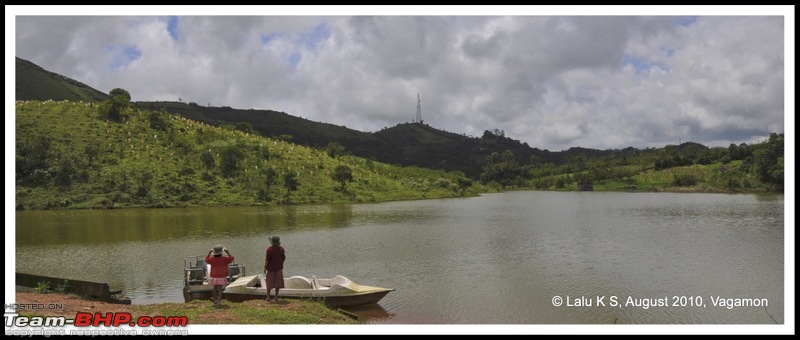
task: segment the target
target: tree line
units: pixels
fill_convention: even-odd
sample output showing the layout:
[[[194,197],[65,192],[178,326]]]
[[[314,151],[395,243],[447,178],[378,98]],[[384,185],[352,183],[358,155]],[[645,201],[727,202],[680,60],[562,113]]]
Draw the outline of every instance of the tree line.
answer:
[[[507,188],[566,189],[582,183],[609,183],[614,182],[629,183],[628,189],[636,189],[633,178],[647,171],[666,172],[678,168],[702,167],[700,171],[707,168],[711,177],[673,171],[670,184],[677,187],[694,186],[703,181],[707,188],[727,190],[745,190],[783,192],[784,133],[770,133],[766,141],[753,144],[730,144],[728,148],[720,147],[710,148],[697,143],[689,142],[678,145],[669,145],[659,149],[652,148],[644,150],[630,148],[593,155],[589,152],[574,152],[561,164],[545,160],[533,154],[527,162],[519,162],[510,149],[500,153],[494,152],[485,158],[479,180],[484,184]]]

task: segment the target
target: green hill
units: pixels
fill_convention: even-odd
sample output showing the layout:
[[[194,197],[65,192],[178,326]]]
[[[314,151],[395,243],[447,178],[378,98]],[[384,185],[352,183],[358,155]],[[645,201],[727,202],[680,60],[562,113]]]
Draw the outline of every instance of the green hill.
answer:
[[[465,180],[462,174],[415,167],[399,167],[351,156],[331,157],[324,151],[279,140],[213,126],[162,112],[125,108],[120,122],[100,118],[100,105],[66,101],[18,101],[16,105],[16,204],[18,209],[153,207],[245,205],[304,203],[367,202],[459,196],[476,193],[477,187],[465,192],[457,185]],[[345,189],[333,176],[338,167],[347,167],[353,181],[344,181]],[[296,182],[296,190],[289,190],[289,182]]]
[[[228,107],[221,107],[201,106],[194,103],[164,102],[135,102],[137,108],[159,110],[163,108],[168,112],[211,125],[219,126],[226,125],[235,125],[241,123],[247,123],[252,130],[263,136],[276,138],[291,136],[291,141],[300,144],[315,147],[325,147],[330,141],[337,141],[348,145],[350,150],[358,150],[361,146],[372,145],[382,142],[371,134],[328,123],[312,121],[273,110],[235,109]]]
[[[17,57],[16,59],[15,92],[16,100],[52,100],[59,101],[64,100],[94,102],[105,100],[108,95],[73,79],[48,71],[29,61]]]
[[[481,137],[471,137],[440,130],[421,124],[401,124],[373,133],[362,132],[345,127],[323,122],[317,122],[276,111],[203,106],[193,103],[171,102],[135,102],[135,106],[140,109],[157,111],[163,108],[168,112],[203,123],[216,126],[250,124],[248,128],[262,136],[291,141],[296,144],[317,148],[325,148],[331,141],[342,145],[347,153],[360,157],[402,166],[417,166],[463,172],[470,178],[478,179],[487,156],[494,152],[501,153],[511,149],[519,163],[528,162],[531,156],[560,164],[563,160],[560,154],[532,148],[516,140],[488,133]],[[109,96],[77,81],[45,70],[29,61],[17,58],[16,63],[17,100],[66,100],[92,102],[103,100]]]
[[[305,150],[315,150],[311,157],[347,154],[352,156],[339,158],[339,162],[349,158],[373,165],[382,163],[412,168],[417,167],[462,173],[471,179],[496,188],[533,188],[545,190],[576,190],[594,183],[593,190],[666,190],[732,192],[783,191],[783,134],[770,133],[768,141],[751,145],[742,144],[711,148],[691,142],[641,150],[632,148],[605,150],[576,147],[556,152],[541,150],[505,136],[503,131],[486,131],[479,138],[452,133],[419,123],[403,123],[371,134],[328,123],[317,122],[276,111],[203,106],[193,103],[171,102],[138,102],[133,104],[136,117],[156,112],[173,122],[186,119],[207,128],[214,126],[223,131],[263,137],[275,144],[303,146]],[[45,70],[27,61],[17,58],[17,100],[63,100],[95,102],[109,97],[77,81]],[[302,202],[350,201],[396,199],[380,193],[385,188],[364,188],[363,195],[355,197],[303,196]],[[66,123],[53,128],[63,130],[52,134],[71,133],[80,136],[89,136],[96,131],[84,131]],[[171,202],[166,205],[215,203],[215,200],[199,199],[195,195],[185,202]],[[232,199],[222,199],[217,203],[236,204],[249,202],[231,191]],[[35,176],[52,176],[59,171],[38,167]],[[397,199],[426,196],[420,193],[402,192]],[[47,119],[65,119],[54,113],[37,113]],[[17,166],[40,166],[19,157]],[[467,183],[464,178],[445,177],[451,183]],[[194,168],[178,169],[179,175],[198,171]],[[239,145],[230,141],[215,145],[216,150],[225,145]],[[134,204],[145,204],[140,200],[128,200]],[[197,144],[205,146],[206,140],[196,140]],[[185,153],[184,148],[171,152]],[[338,151],[326,153],[326,148]]]
[[[481,138],[465,136],[437,129],[427,125],[414,123],[401,124],[372,133],[367,133],[328,123],[312,121],[272,110],[238,109],[227,107],[206,107],[191,103],[165,102],[135,102],[137,108],[155,110],[163,109],[168,112],[215,126],[246,124],[247,128],[261,135],[273,138],[288,139],[295,143],[316,148],[324,148],[330,143],[334,142],[343,146],[347,153],[360,157],[402,166],[417,166],[429,168],[463,172],[470,178],[477,179],[481,172],[487,156],[494,152],[501,153],[511,149],[519,162],[526,162],[534,155],[541,159],[559,163],[563,160],[560,153],[554,153],[533,148],[512,139],[487,133]]]

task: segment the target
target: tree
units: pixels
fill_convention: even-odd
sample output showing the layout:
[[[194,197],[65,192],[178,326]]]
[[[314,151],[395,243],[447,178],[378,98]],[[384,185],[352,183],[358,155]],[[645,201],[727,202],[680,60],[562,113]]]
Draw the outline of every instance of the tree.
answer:
[[[255,131],[251,122],[237,122],[234,127],[234,129],[243,132],[253,134],[255,134]]]
[[[290,202],[290,198],[291,192],[296,191],[299,185],[296,175],[296,173],[292,172],[287,172],[283,174],[284,187],[287,191],[286,198],[286,202]]]
[[[505,187],[510,186],[519,181],[522,174],[519,166],[511,150],[507,150],[500,154],[494,152],[488,156],[485,164],[480,175],[481,182],[488,183],[494,181]]]
[[[269,160],[270,158],[270,153],[269,148],[265,145],[259,145],[256,149],[256,155],[259,159],[264,160]]]
[[[206,169],[206,173],[208,173],[215,165],[215,159],[213,154],[210,149],[201,154],[201,160]]]
[[[138,187],[134,195],[140,199],[144,199],[148,197],[151,193],[153,174],[149,171],[148,170],[137,172],[136,176],[136,180]]]
[[[55,184],[64,187],[69,187],[71,183],[77,172],[74,159],[71,154],[63,154],[58,158],[58,162],[57,169],[54,175]]]
[[[100,154],[100,148],[96,141],[92,141],[94,142],[89,142],[84,148],[84,154],[86,158],[88,166],[93,166],[95,161],[98,157]]]
[[[270,187],[276,183],[277,179],[277,174],[275,170],[271,167],[265,169],[265,184],[268,191]]]
[[[117,98],[125,102],[130,102],[131,100],[131,96],[129,92],[128,91],[121,88],[114,88],[116,89],[112,89],[109,93],[109,96],[113,98]]]
[[[335,158],[339,156],[344,155],[345,151],[345,147],[342,145],[334,141],[332,141],[327,144],[326,149],[325,149],[327,154],[331,157]]]
[[[101,116],[110,120],[117,121],[121,121],[123,118],[122,111],[130,105],[131,96],[128,91],[120,88],[115,88],[109,92],[109,98],[99,105],[99,108]]]
[[[152,129],[163,131],[167,131],[169,124],[168,115],[163,107],[161,112],[157,111],[152,111],[148,114],[148,118],[149,124]]]
[[[783,191],[784,179],[784,134],[771,133],[768,141],[759,146],[757,150],[753,152],[756,172],[760,181],[773,186],[775,191]]]
[[[22,183],[36,186],[44,184],[49,179],[50,175],[49,170],[51,166],[51,154],[53,154],[51,144],[52,138],[46,135],[36,135],[22,136],[18,134],[17,138],[15,158],[16,162],[16,179]]]
[[[266,201],[271,201],[270,188],[276,183],[277,179],[277,174],[275,170],[271,167],[261,168],[261,177],[265,186],[259,189],[258,194],[259,199]]]
[[[239,172],[239,167],[240,163],[244,158],[244,152],[240,148],[235,145],[227,145],[221,150],[220,155],[220,165],[223,176],[230,178],[236,176]]]
[[[352,181],[353,179],[351,168],[345,165],[340,165],[335,168],[332,178],[337,181],[341,184],[341,191],[345,191],[347,183]]]
[[[463,196],[466,189],[469,187],[473,185],[473,183],[470,179],[463,177],[459,177],[457,181],[462,197]]]

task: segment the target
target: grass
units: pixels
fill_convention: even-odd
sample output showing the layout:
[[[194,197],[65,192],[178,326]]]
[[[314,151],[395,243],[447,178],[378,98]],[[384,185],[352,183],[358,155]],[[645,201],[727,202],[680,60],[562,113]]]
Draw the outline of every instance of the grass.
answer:
[[[129,313],[135,319],[142,316],[186,317],[187,325],[200,324],[363,324],[366,319],[355,319],[350,316],[327,307],[322,302],[297,299],[286,299],[278,303],[268,303],[262,300],[252,300],[241,302],[224,301],[222,305],[215,305],[209,300],[196,300],[186,303],[162,303],[142,305],[127,305],[108,303],[85,298],[72,294],[52,292],[46,294],[17,292],[17,303],[60,307],[53,309],[49,308],[18,310],[19,314],[25,316],[62,316],[68,319],[74,319],[78,312],[107,314],[120,312]]]
[[[48,281],[41,281],[37,283],[37,287],[35,287],[35,291],[38,293],[43,294],[47,292],[49,290],[50,286],[50,282]]]
[[[259,300],[252,300],[238,303],[226,302],[219,306],[213,305],[210,301],[202,300],[197,300],[187,303],[165,303],[149,305],[138,305],[132,306],[133,312],[143,315],[178,316],[186,316],[191,324],[357,324],[362,323],[334,310],[328,308],[322,303],[305,300],[295,300],[272,304]]]

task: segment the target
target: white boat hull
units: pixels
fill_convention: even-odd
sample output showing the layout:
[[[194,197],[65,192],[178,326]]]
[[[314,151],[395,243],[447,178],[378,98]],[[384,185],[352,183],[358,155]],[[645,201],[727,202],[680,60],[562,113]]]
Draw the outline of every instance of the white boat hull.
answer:
[[[394,289],[362,285],[355,283],[343,276],[337,276],[331,279],[319,279],[313,278],[309,279],[301,276],[292,276],[284,280],[285,287],[280,289],[279,298],[301,298],[320,300],[324,301],[330,308],[376,303]],[[265,274],[242,277],[228,285],[223,292],[225,299],[232,301],[241,301],[253,299],[266,299],[268,293],[265,287]],[[270,292],[274,297],[274,289]]]

